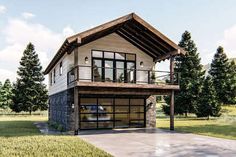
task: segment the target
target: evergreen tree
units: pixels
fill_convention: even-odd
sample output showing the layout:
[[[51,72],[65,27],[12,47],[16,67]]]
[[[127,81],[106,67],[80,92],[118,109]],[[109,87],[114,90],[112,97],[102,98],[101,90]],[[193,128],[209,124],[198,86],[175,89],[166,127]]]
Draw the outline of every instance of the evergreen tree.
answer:
[[[231,94],[230,87],[231,89],[230,80],[229,71],[230,66],[228,60],[228,59],[224,51],[223,47],[219,46],[213,60],[212,59],[211,67],[209,71],[209,74],[212,76],[214,87],[216,91],[217,95],[217,100],[221,103],[228,103],[230,100],[230,92]]]
[[[2,94],[1,96],[2,90],[1,92],[2,86],[2,82],[0,80],[0,105],[2,101]]]
[[[175,59],[175,72],[177,72],[181,74],[180,81],[179,80],[180,86],[180,91],[179,93],[175,95],[175,104],[176,114],[182,114],[184,113],[186,117],[188,113],[193,113],[195,112],[195,108],[198,102],[200,92],[201,92],[202,85],[204,78],[204,73],[206,73],[202,70],[202,66],[200,63],[201,60],[197,51],[197,48],[194,42],[191,37],[191,34],[187,31],[185,31],[182,36],[182,38],[180,42],[179,41],[179,46],[183,48],[186,51],[186,55],[182,56],[177,56]],[[169,110],[169,106],[170,105],[168,105],[164,111],[164,112],[168,110]],[[169,104],[168,101],[166,102]],[[169,99],[168,97],[167,100]]]
[[[12,87],[11,83],[9,79],[6,79],[6,80],[0,90],[0,108],[5,109],[9,108],[12,103],[12,98],[13,94],[12,91]]]
[[[229,98],[228,103],[235,104],[236,102],[236,65],[234,61],[231,61],[230,65],[229,66],[228,72],[229,74],[229,78],[227,84],[228,98],[228,100]]]
[[[38,55],[37,55],[33,44],[29,43],[23,53],[23,57],[22,57],[20,62],[20,66],[18,69],[17,73],[19,77],[14,85],[14,91],[13,89],[14,95],[13,100],[14,104],[11,106],[12,110],[16,112],[25,111],[30,113],[37,110],[46,110],[47,108],[47,100],[48,98],[47,93],[46,86],[43,82],[44,80],[44,76],[42,72],[42,67],[39,60]]]
[[[196,113],[197,117],[208,117],[209,120],[209,116],[220,116],[221,104],[217,102],[215,89],[214,88],[212,80],[210,76],[207,76],[205,80],[204,81],[203,88],[199,98],[199,101],[196,107]]]

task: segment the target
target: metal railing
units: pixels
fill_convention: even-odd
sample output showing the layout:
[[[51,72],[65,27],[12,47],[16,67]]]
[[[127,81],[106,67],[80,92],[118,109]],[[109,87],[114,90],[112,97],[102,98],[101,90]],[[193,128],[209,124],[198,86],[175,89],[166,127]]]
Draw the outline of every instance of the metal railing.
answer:
[[[158,71],[152,70],[136,69],[130,68],[132,69],[117,68],[103,67],[78,65],[70,70],[67,75],[67,80],[68,85],[76,81],[91,82],[109,82],[122,83],[143,84],[164,84],[162,85],[169,84],[171,85],[175,84],[175,85],[179,84],[180,76],[180,74],[175,72],[173,74],[173,81],[171,84],[170,77],[170,72],[168,71]]]

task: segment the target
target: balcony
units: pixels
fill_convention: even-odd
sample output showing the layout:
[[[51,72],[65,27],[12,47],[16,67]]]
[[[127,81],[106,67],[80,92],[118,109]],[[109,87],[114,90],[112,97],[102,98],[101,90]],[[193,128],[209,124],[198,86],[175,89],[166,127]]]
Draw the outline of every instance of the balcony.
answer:
[[[173,80],[174,81],[170,82],[170,72],[166,71],[160,71],[140,69],[133,69],[115,68],[91,66],[78,65],[68,72],[67,79],[68,87],[72,87],[76,86],[89,88],[90,87],[108,88],[112,88],[141,89],[154,89],[160,91],[161,90],[165,91],[175,90],[179,90],[179,80],[180,76],[179,73],[173,73]]]

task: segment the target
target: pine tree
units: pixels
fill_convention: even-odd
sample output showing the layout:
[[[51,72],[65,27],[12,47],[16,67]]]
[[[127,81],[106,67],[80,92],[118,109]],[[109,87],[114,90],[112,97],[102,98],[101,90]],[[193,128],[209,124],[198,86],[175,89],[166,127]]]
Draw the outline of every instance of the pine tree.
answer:
[[[217,100],[221,103],[228,103],[230,100],[230,89],[229,85],[230,81],[229,70],[230,66],[228,60],[228,59],[224,51],[223,47],[219,46],[213,60],[212,59],[211,67],[209,71],[209,73],[212,77],[215,90],[216,90],[217,96]]]
[[[47,97],[48,99],[47,93],[46,86],[43,82],[44,80],[44,76],[42,72],[42,67],[39,60],[38,55],[37,55],[33,44],[29,43],[23,53],[23,57],[22,57],[20,62],[20,66],[18,69],[17,73],[19,77],[14,85],[14,91],[13,89],[14,95],[13,100],[14,104],[11,106],[12,110],[16,112],[25,111],[30,113],[30,115],[33,111],[40,110],[46,110],[47,108]]]
[[[175,113],[178,114],[182,114],[184,113],[186,117],[188,113],[193,113],[195,112],[195,108],[198,102],[200,92],[201,92],[202,85],[204,78],[204,71],[202,70],[202,66],[200,63],[201,60],[197,51],[197,48],[194,42],[191,37],[191,34],[187,31],[185,31],[182,36],[182,38],[180,42],[179,41],[179,46],[183,48],[186,52],[186,55],[182,56],[179,56],[175,58],[175,72],[177,72],[181,74],[180,81],[180,91],[179,93],[175,95],[175,109],[176,109]],[[169,107],[166,107],[165,111],[169,110]]]
[[[9,108],[12,104],[12,98],[13,94],[12,91],[12,87],[11,83],[9,79],[5,79],[7,80],[5,81],[3,86],[1,87],[0,92],[1,97],[0,100],[1,98],[0,103],[0,108],[5,109]]]
[[[0,80],[0,105],[2,101],[2,96],[1,94],[2,90],[1,92],[2,86],[2,82]]]
[[[221,104],[217,102],[215,89],[214,88],[212,80],[210,76],[207,76],[205,80],[204,81],[203,88],[199,98],[199,101],[196,107],[196,113],[197,117],[208,117],[209,120],[209,116],[220,116]]]
[[[228,74],[229,72],[229,78],[227,83],[228,99],[229,99],[228,103],[235,104],[236,102],[236,65],[234,61],[230,61],[232,62],[229,65]]]

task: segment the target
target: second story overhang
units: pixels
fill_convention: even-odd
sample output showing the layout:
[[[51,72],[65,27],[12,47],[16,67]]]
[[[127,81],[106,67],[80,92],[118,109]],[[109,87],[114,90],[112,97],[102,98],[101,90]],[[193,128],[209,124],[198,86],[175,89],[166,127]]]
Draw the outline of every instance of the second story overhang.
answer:
[[[185,51],[160,32],[153,27],[138,16],[134,13],[132,13],[114,20],[96,27],[83,32],[72,36],[67,38],[62,45],[46,69],[45,68],[44,74],[48,74],[55,65],[65,53],[69,54],[77,47],[79,47],[89,43],[112,33],[116,33],[153,58],[153,62],[158,62],[169,58],[177,55],[185,54]]]

